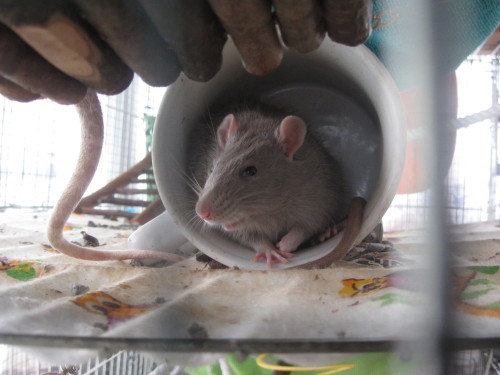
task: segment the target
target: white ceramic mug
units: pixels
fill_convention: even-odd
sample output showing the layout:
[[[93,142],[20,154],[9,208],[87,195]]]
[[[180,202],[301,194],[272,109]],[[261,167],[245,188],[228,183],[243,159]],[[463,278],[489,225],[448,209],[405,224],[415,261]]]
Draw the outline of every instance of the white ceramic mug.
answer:
[[[288,106],[327,137],[332,136],[326,143],[332,153],[347,170],[351,195],[360,195],[367,199],[362,229],[358,237],[359,242],[374,229],[388,208],[396,192],[401,176],[404,162],[406,143],[406,128],[398,91],[390,76],[378,59],[364,46],[351,48],[325,40],[317,51],[303,55],[291,52],[286,52],[281,66],[269,75],[262,77],[252,76],[243,69],[239,56],[232,44],[228,43],[224,51],[224,62],[221,71],[207,83],[192,82],[183,75],[167,90],[158,115],[153,136],[153,166],[160,196],[170,216],[184,236],[201,251],[227,266],[251,270],[268,270],[266,263],[253,261],[253,251],[214,231],[200,231],[198,226],[193,226],[194,204],[188,202],[189,189],[186,177],[187,169],[187,155],[191,147],[188,143],[189,134],[209,107],[229,97],[244,96],[248,94],[268,102]],[[287,265],[277,264],[272,268],[279,269],[292,267],[319,259],[328,253],[340,240],[341,234],[321,244],[297,252]]]

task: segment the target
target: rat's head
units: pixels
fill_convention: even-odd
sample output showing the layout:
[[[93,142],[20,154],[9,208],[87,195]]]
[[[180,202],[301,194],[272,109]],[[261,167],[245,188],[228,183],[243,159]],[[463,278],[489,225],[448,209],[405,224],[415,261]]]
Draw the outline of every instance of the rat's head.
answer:
[[[205,184],[199,195],[196,210],[197,215],[208,224],[217,225],[228,231],[262,226],[266,218],[282,210],[290,198],[286,188],[293,177],[293,170],[298,162],[294,158],[296,152],[303,144],[306,134],[306,126],[303,120],[295,116],[264,115],[256,111],[249,111],[234,115],[230,114],[223,119],[217,130],[217,150],[213,159],[210,163]]]

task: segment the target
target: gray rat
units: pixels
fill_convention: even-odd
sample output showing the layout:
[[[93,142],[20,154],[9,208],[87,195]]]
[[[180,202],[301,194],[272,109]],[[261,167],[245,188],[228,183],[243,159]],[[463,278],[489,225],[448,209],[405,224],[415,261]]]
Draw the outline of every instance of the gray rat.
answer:
[[[177,261],[184,260],[179,256],[171,253],[143,250],[99,250],[82,247],[69,242],[63,237],[63,227],[91,182],[99,161],[103,142],[103,116],[98,98],[94,90],[88,89],[87,93],[83,100],[76,105],[81,121],[81,142],[80,153],[75,170],[66,188],[62,194],[55,207],[48,224],[47,235],[49,241],[54,248],[69,256],[81,259],[102,261],[107,260],[144,259],[149,258]]]
[[[339,199],[343,194],[343,182],[339,166],[322,146],[307,129],[307,125],[300,117],[288,115],[271,108],[247,108],[227,114],[222,120],[208,146],[205,157],[206,162],[194,166],[194,176],[198,185],[197,191],[198,197],[195,209],[196,214],[205,223],[220,229],[228,236],[256,251],[255,260],[265,258],[270,268],[275,260],[281,263],[287,263],[293,252],[305,241],[316,236],[322,240],[336,234],[331,229],[338,220],[338,211],[342,204]],[[342,258],[350,248],[359,231],[361,210],[356,210],[355,228],[348,228],[340,245],[329,254],[330,262]],[[322,258],[314,262],[308,263],[305,268],[327,265]]]

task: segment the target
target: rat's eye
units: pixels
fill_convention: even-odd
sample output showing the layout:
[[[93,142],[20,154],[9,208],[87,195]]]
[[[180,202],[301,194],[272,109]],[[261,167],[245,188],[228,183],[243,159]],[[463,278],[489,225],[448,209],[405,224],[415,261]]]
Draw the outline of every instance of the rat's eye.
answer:
[[[247,177],[254,176],[257,172],[257,168],[254,166],[251,166],[247,167],[240,172],[240,176],[243,177]]]

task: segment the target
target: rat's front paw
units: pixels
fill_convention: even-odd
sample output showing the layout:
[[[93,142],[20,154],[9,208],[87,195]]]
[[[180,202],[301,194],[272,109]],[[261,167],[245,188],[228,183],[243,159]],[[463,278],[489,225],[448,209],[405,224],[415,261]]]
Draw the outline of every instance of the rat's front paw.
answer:
[[[254,256],[253,261],[258,261],[263,258],[265,258],[268,266],[270,268],[272,268],[272,264],[274,260],[278,261],[280,263],[284,264],[288,263],[288,258],[294,257],[292,253],[286,252],[276,249],[266,249],[264,250],[256,252],[258,253]]]

